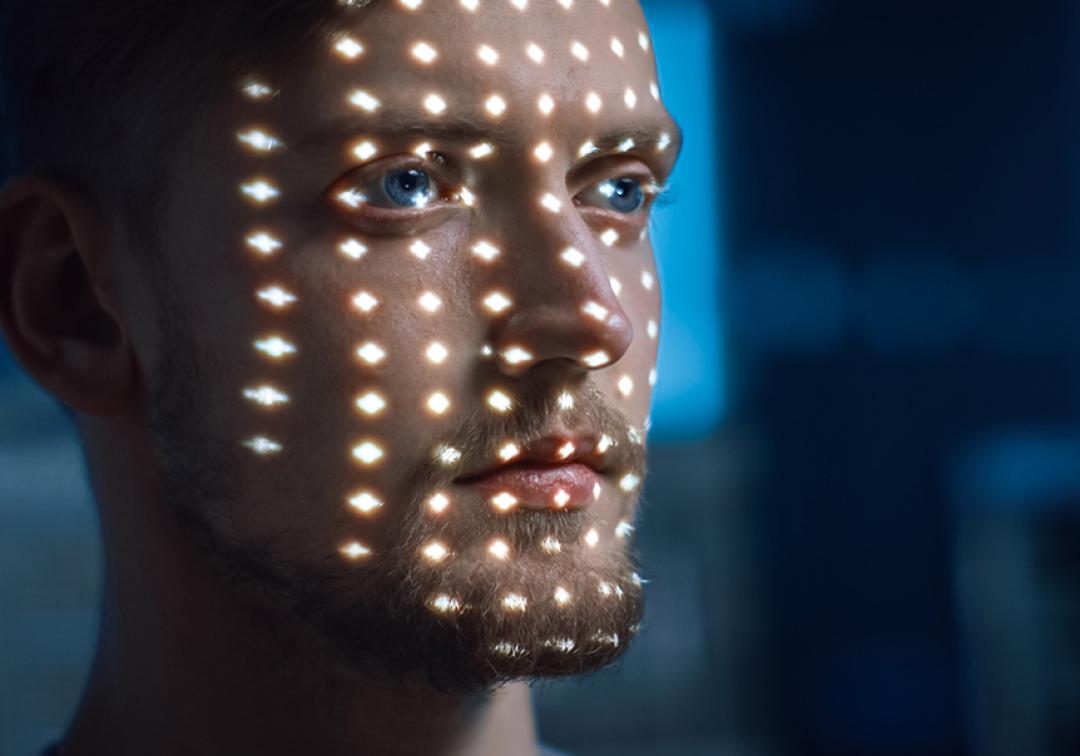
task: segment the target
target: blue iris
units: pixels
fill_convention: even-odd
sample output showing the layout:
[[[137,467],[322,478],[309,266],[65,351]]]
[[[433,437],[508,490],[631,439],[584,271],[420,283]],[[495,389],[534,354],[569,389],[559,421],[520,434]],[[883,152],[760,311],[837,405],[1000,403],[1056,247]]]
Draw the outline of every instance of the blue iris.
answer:
[[[421,207],[427,204],[430,200],[431,179],[425,171],[414,169],[400,169],[387,174],[383,181],[383,187],[387,197],[396,204],[407,207]]]
[[[645,201],[645,196],[640,180],[632,177],[623,177],[616,179],[612,179],[602,182],[599,186],[599,190],[607,199],[612,208],[618,212],[629,214],[634,212],[641,208]]]

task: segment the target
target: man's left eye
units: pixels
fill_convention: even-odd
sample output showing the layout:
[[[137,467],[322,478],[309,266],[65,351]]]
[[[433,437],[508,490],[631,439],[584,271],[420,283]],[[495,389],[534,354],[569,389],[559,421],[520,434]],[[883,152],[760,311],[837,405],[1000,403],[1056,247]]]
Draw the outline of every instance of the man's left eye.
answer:
[[[642,180],[634,177],[624,176],[603,181],[582,195],[582,202],[608,208],[623,214],[632,214],[642,208],[646,201],[646,195]]]
[[[378,206],[392,208],[423,208],[439,197],[439,188],[428,172],[418,168],[401,168],[385,173],[377,183],[376,190],[369,195],[369,203]]]

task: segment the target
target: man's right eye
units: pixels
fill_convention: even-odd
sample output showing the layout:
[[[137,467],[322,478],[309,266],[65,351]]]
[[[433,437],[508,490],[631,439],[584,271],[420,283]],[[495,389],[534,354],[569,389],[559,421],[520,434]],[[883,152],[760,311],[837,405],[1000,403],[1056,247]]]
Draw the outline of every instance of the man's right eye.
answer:
[[[418,168],[399,168],[384,174],[377,184],[377,190],[367,194],[368,203],[379,207],[420,208],[425,207],[440,196],[439,188],[428,172]]]

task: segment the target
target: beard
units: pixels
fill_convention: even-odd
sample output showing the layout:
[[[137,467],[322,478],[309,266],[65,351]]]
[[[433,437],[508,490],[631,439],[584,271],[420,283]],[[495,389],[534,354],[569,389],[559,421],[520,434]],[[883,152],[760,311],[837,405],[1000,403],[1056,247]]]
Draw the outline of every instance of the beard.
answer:
[[[598,671],[621,657],[640,625],[644,607],[641,585],[626,543],[610,538],[603,548],[587,545],[581,537],[590,524],[587,510],[497,513],[480,506],[461,517],[424,518],[424,498],[454,475],[427,463],[407,474],[414,497],[375,555],[359,568],[332,554],[313,561],[285,557],[281,544],[255,539],[237,530],[229,510],[254,506],[239,485],[237,443],[211,433],[206,408],[213,405],[215,364],[203,361],[168,286],[161,285],[160,333],[167,348],[153,377],[147,410],[161,465],[163,496],[192,545],[202,551],[233,596],[287,648],[305,648],[299,661],[309,667],[322,663],[329,670],[344,664],[373,681],[390,686],[425,686],[449,693],[485,692],[515,680],[564,677]],[[545,400],[525,401],[515,417],[496,421],[479,414],[458,428],[457,448],[493,450],[497,439],[530,437],[544,427],[552,410]],[[626,469],[644,477],[644,450],[627,439],[627,424],[620,412],[607,408],[598,389],[587,383],[577,410],[626,448]],[[432,540],[454,544],[454,558],[434,565],[416,556]],[[496,535],[508,546],[508,559],[493,559],[487,549]],[[636,503],[628,496],[622,504],[626,515]]]

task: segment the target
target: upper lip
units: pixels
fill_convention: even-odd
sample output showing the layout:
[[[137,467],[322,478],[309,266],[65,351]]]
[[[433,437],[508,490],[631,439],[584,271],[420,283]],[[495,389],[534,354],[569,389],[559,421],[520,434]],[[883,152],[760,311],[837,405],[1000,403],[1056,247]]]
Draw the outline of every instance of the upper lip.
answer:
[[[457,480],[466,480],[481,477],[501,470],[529,465],[554,467],[575,464],[584,464],[602,475],[608,468],[605,457],[596,452],[602,437],[597,433],[564,432],[562,433],[550,433],[526,444],[519,443],[520,453],[510,460],[505,462],[498,459],[493,463],[489,460],[481,466],[465,470]],[[566,454],[569,449],[568,444],[573,444],[573,450]]]

